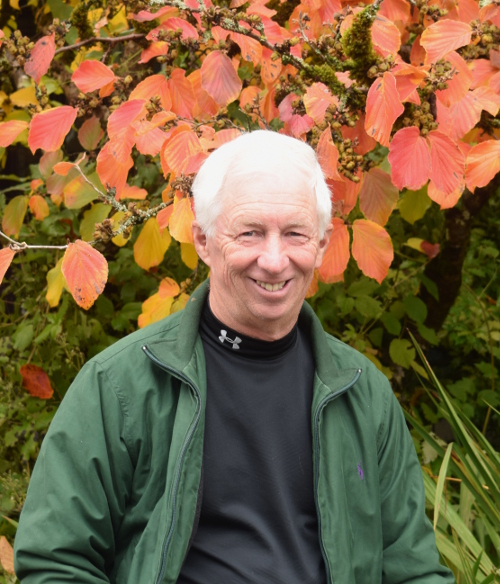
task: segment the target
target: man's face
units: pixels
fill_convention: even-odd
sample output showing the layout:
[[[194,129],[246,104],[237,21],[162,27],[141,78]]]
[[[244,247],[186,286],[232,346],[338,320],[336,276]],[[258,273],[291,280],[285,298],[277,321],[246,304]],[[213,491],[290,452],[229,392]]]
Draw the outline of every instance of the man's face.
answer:
[[[215,315],[228,326],[250,336],[267,340],[272,340],[282,337],[290,331],[296,321],[315,269],[320,266],[329,238],[329,231],[320,241],[315,196],[304,180],[287,181],[288,188],[269,178],[259,178],[236,185],[228,185],[222,211],[216,223],[216,235],[212,238],[205,238],[195,222],[193,228],[196,248],[200,256],[211,269],[210,278],[210,305]]]

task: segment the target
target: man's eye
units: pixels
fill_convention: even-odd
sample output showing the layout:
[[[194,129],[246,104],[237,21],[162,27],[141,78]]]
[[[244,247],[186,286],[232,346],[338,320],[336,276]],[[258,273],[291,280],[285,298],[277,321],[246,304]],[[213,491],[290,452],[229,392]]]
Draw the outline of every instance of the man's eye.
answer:
[[[253,231],[246,231],[248,232],[244,232],[240,235],[247,237],[250,237],[254,235],[256,233]]]

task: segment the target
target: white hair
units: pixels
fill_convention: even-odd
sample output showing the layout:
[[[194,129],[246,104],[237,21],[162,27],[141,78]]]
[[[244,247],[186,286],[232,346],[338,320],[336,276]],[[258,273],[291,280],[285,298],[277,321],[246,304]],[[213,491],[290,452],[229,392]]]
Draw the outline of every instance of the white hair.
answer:
[[[221,212],[225,196],[229,194],[225,188],[229,180],[234,184],[235,179],[240,182],[263,176],[271,178],[275,183],[282,184],[284,190],[291,185],[305,180],[316,197],[319,236],[322,238],[331,220],[331,205],[330,192],[313,148],[300,140],[272,131],[258,130],[241,135],[232,141],[224,144],[212,153],[203,164],[192,185],[196,218],[201,229],[208,237],[214,237],[216,221]]]

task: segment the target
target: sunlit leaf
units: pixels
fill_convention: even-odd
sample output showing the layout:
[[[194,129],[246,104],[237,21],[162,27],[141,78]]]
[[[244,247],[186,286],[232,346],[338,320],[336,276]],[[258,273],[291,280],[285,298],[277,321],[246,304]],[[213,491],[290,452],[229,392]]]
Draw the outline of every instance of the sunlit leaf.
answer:
[[[189,130],[180,132],[175,135],[164,144],[161,153],[162,159],[164,159],[170,170],[177,174],[183,173],[188,174],[188,168],[190,160],[195,155],[203,152],[202,146],[198,137],[194,131]]]
[[[261,62],[262,56],[263,47],[258,41],[240,33],[232,32],[231,35],[231,40],[237,44],[240,48],[243,59],[247,61],[251,61],[255,66]]]
[[[186,266],[193,270],[197,267],[198,263],[198,255],[195,248],[193,244],[187,243],[182,243],[181,241],[180,247],[181,255],[181,259]]]
[[[393,22],[379,13],[378,13],[372,25],[371,32],[371,38],[376,52],[377,52],[383,57],[387,57],[389,54],[394,56],[398,53],[401,43],[401,33]]]
[[[467,155],[465,177],[467,188],[473,192],[475,188],[486,186],[500,170],[500,141],[494,140],[488,140],[474,146]]]
[[[318,160],[320,164],[325,177],[340,180],[341,178],[338,172],[338,163],[339,153],[337,148],[333,142],[330,126],[328,126],[322,133],[318,142],[317,151]]]
[[[327,180],[327,183],[330,188],[332,195],[332,200],[334,211],[343,215],[347,215],[355,207],[361,186],[360,182],[356,183],[341,176],[341,180]]]
[[[28,122],[20,120],[11,120],[6,122],[0,123],[0,147],[6,148],[12,144],[16,139],[28,126]]]
[[[191,226],[194,219],[194,214],[191,207],[191,202],[189,198],[174,199],[174,209],[169,222],[169,229],[170,233],[177,241],[192,244],[193,240]]]
[[[126,184],[129,170],[133,167],[134,162],[130,153],[125,152],[123,148],[124,143],[119,140],[114,141],[112,140],[102,148],[97,157],[97,173],[103,185],[108,185],[116,189],[116,193],[119,197]]]
[[[99,119],[93,116],[82,124],[78,132],[78,138],[82,147],[86,150],[91,151],[96,149],[104,134],[104,132],[101,127]]]
[[[172,72],[170,77],[167,82],[172,102],[172,111],[176,113],[179,116],[190,119],[193,119],[193,111],[196,104],[196,99],[193,88],[190,82],[185,76],[185,70],[176,67]]]
[[[427,182],[430,172],[430,157],[429,148],[425,139],[421,136],[418,128],[412,126],[398,131],[394,136],[390,144],[388,159],[391,166],[391,176],[394,185],[400,190],[406,187],[413,190],[417,190]]]
[[[55,54],[56,47],[55,42],[55,32],[39,39],[32,50],[29,57],[26,61],[24,67],[26,74],[33,78],[38,85],[42,76],[46,74],[50,66],[52,60]]]
[[[449,53],[463,46],[467,45],[471,42],[472,28],[468,23],[447,19],[443,19],[429,26],[421,35],[420,43],[426,51],[426,64],[434,63]]]
[[[89,93],[109,85],[117,78],[111,69],[101,62],[96,60],[84,60],[72,75],[72,80],[78,88],[84,93]]]
[[[66,206],[71,209],[80,209],[98,197],[98,194],[94,188],[86,182],[82,176],[79,175],[65,185],[63,193],[64,193],[64,202]]]
[[[340,276],[344,273],[350,257],[349,246],[349,236],[348,229],[343,220],[339,218],[332,218],[333,231],[321,265],[318,271],[319,278],[326,283],[332,283],[338,281]]]
[[[158,41],[152,43],[142,51],[140,60],[138,62],[142,64],[149,62],[153,58],[160,56],[167,55],[170,47],[168,42],[164,41]]]
[[[129,96],[129,100],[142,99],[146,99],[148,100],[156,96],[159,96],[161,105],[164,110],[170,110],[172,106],[172,102],[166,78],[162,75],[150,75],[136,86]]]
[[[63,162],[59,162],[54,165],[53,169],[54,173],[55,173],[61,176],[67,176],[70,171],[75,168],[75,165],[76,164],[64,161]]]
[[[171,204],[160,211],[157,216],[157,220],[160,230],[162,230],[168,227],[168,225],[169,221],[174,209],[174,205],[172,204]]]
[[[38,221],[42,221],[50,214],[49,208],[47,202],[43,196],[35,194],[30,197],[29,202],[29,207],[31,212],[35,217]]]
[[[206,119],[216,115],[219,110],[219,107],[212,97],[204,90],[202,86],[201,73],[200,69],[196,69],[187,78],[191,84],[196,98],[196,102],[193,109],[193,114],[196,119]],[[240,101],[241,108],[242,106]]]
[[[87,243],[81,240],[76,240],[75,243],[69,243],[64,255],[61,268],[63,274],[65,278],[70,292],[79,306],[87,310],[92,306],[99,295],[103,292],[108,276],[108,265],[106,260],[103,255]]]
[[[366,218],[382,226],[386,223],[389,217],[396,205],[399,195],[399,191],[392,183],[390,175],[379,168],[372,168],[369,172],[364,174],[363,181],[359,195],[360,204],[360,208]]]
[[[162,261],[166,251],[170,245],[171,237],[167,229],[160,232],[157,220],[155,217],[149,219],[144,225],[134,245],[134,258],[137,264],[145,270],[148,270],[152,267],[159,265]]]
[[[161,298],[172,297],[177,296],[180,292],[180,288],[177,282],[171,278],[167,277],[162,280],[159,287],[158,293]]]
[[[125,199],[144,200],[147,197],[148,193],[146,189],[135,186],[131,186],[126,184],[122,190],[120,196],[114,197],[118,200]]]
[[[338,99],[332,95],[328,87],[322,83],[313,83],[307,90],[302,99],[307,113],[317,124],[321,124],[324,120],[325,114],[328,107],[333,104],[338,105]]]
[[[2,231],[7,235],[17,238],[24,220],[28,205],[28,198],[24,195],[19,195],[10,200],[4,210],[4,214],[2,220]]]
[[[262,53],[261,68],[261,73],[262,79],[265,84],[269,85],[275,82],[278,78],[282,70],[282,64],[281,59],[272,59],[272,52],[268,47],[263,47]]]
[[[463,190],[465,166],[465,157],[454,142],[447,136],[438,131],[433,131],[428,134],[427,139],[430,145],[430,151],[431,165],[430,178],[438,189],[446,194],[450,194],[457,189]]]
[[[228,56],[219,51],[212,51],[204,60],[201,67],[201,83],[204,90],[213,98],[215,102],[221,106],[226,106],[238,97],[242,88],[242,82],[235,70],[231,61]]]
[[[54,151],[59,149],[62,145],[64,140],[76,118],[78,110],[70,106],[61,106],[35,114],[30,125],[28,140],[28,145],[33,153],[39,148],[47,151]]]
[[[440,205],[441,209],[447,209],[453,207],[457,203],[461,196],[463,192],[465,185],[459,187],[450,193],[445,193],[439,190],[437,186],[431,180],[429,183],[427,192],[430,199]]]
[[[444,105],[448,107],[453,104],[459,102],[467,94],[472,82],[472,74],[467,65],[467,63],[457,52],[453,51],[446,56],[446,61],[450,62],[453,68],[456,72],[452,78],[447,81],[448,88],[443,90],[436,91],[436,96]]]
[[[404,109],[399,97],[394,76],[387,71],[383,76],[375,80],[368,91],[366,110],[365,128],[368,135],[375,139],[384,146],[388,146],[391,132],[395,120],[403,113]]]
[[[28,364],[20,367],[19,372],[22,377],[22,386],[28,391],[31,396],[40,398],[41,399],[50,399],[53,394],[53,390],[51,386],[49,378],[46,372],[38,366],[33,364]]]
[[[380,284],[386,276],[394,256],[392,242],[390,237],[383,227],[371,221],[360,219],[354,221],[352,229],[353,233],[352,254],[362,272],[367,276],[374,278]]]
[[[142,305],[142,313],[139,315],[138,322],[139,329],[158,321],[169,315],[174,299],[171,297],[161,297],[158,293],[149,297]]]
[[[6,247],[0,250],[0,284],[2,283],[4,276],[10,265],[14,257],[16,252],[14,252],[10,247]]]
[[[67,287],[66,281],[62,273],[61,269],[63,257],[61,257],[54,268],[48,271],[46,276],[47,284],[47,292],[45,297],[50,307],[52,308],[58,305],[60,300],[61,295],[64,288]]]
[[[134,121],[146,115],[145,99],[136,99],[122,103],[108,118],[107,130],[110,139],[112,139],[119,135],[122,131],[127,130]]]

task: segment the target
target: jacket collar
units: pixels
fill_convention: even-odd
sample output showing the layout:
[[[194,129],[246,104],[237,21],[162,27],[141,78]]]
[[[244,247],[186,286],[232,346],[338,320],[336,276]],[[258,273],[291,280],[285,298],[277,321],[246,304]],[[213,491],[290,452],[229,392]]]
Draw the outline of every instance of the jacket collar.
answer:
[[[183,373],[195,354],[197,344],[201,342],[198,332],[200,318],[205,299],[209,291],[209,280],[206,280],[194,291],[183,310],[175,342],[166,338],[148,344],[148,348],[156,358],[170,368]],[[302,326],[308,331],[315,360],[316,374],[320,381],[329,389],[325,393],[336,394],[352,384],[353,380],[360,375],[360,369],[339,369],[335,362],[321,323],[308,303],[304,301],[299,317]]]

